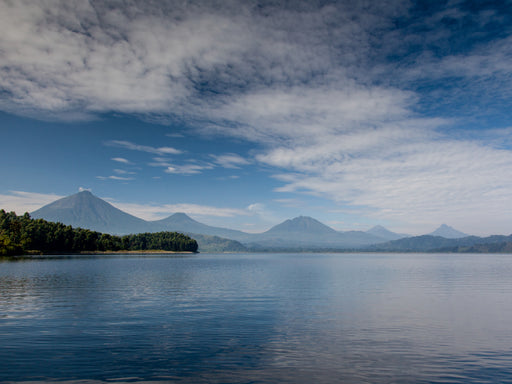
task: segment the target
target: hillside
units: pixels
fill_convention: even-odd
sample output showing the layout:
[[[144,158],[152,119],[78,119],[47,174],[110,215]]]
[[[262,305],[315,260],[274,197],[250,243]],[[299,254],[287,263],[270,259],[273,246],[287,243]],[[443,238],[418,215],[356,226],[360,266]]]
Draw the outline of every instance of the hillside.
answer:
[[[217,236],[213,236],[200,234],[186,233],[189,236],[197,241],[198,245],[198,252],[216,253],[221,252],[221,253],[230,252],[247,252],[248,250],[244,245],[237,241],[219,237]]]
[[[31,213],[31,217],[36,219],[40,218],[53,222],[59,222],[76,227],[84,228],[106,233],[122,235],[121,234],[139,233],[148,232],[150,229],[148,222],[124,212],[116,208],[107,202],[95,196],[90,191],[83,191],[76,194],[60,199],[41,208]]]
[[[228,238],[233,240],[242,241],[247,240],[250,236],[250,235],[241,231],[211,226],[201,223],[191,218],[184,213],[176,213],[164,219],[149,222],[149,224],[153,230],[179,231],[183,232]]]
[[[366,248],[371,251],[416,252],[467,252],[472,247],[479,245],[480,249],[485,249],[484,245],[490,249],[497,249],[502,246],[496,245],[512,241],[512,235],[508,236],[504,236],[496,235],[483,238],[484,237],[470,236],[462,238],[449,239],[439,236],[423,235],[391,241],[386,243],[376,245]]]

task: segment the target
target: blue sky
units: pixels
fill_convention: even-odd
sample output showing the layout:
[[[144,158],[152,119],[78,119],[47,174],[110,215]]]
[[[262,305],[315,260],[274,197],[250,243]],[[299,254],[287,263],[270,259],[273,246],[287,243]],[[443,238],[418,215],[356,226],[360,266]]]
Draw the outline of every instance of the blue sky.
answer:
[[[338,1],[158,1],[40,1],[0,1],[0,119],[2,150],[0,154],[0,207],[18,212],[31,211],[60,197],[88,189],[122,209],[144,219],[158,219],[180,211],[208,224],[259,232],[293,216],[310,215],[339,230],[367,229],[378,223],[398,232],[423,234],[445,222],[468,234],[512,234],[512,126],[510,122],[512,94],[512,3],[508,1],[390,1],[368,2]]]

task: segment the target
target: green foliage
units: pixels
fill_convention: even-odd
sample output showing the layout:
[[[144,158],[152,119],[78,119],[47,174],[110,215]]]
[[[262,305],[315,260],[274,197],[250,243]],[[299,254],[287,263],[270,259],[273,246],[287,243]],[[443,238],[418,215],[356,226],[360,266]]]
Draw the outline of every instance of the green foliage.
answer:
[[[173,232],[145,233],[120,237],[80,228],[73,228],[60,223],[49,222],[42,219],[31,219],[28,213],[22,216],[18,216],[13,212],[8,213],[0,209],[0,255],[7,256],[23,254],[30,250],[35,250],[45,253],[74,253],[98,251],[132,251],[159,250],[183,252],[187,251],[196,252],[198,247],[197,242],[189,237],[179,233]]]
[[[180,251],[189,251],[196,252],[198,248],[197,242],[193,239],[180,233],[172,232],[159,232],[157,233],[146,233],[123,236],[121,239],[121,243],[127,250],[157,250]]]

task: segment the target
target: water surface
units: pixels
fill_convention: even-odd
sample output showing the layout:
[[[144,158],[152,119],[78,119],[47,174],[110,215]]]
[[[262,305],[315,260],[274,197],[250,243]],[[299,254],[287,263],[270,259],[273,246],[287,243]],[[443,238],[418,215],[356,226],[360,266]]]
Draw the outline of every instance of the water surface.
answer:
[[[181,256],[130,255],[124,256],[48,258],[0,263],[0,382],[56,381],[92,383],[115,382],[262,383],[512,383],[512,255],[401,254],[248,254],[216,255],[200,254]]]

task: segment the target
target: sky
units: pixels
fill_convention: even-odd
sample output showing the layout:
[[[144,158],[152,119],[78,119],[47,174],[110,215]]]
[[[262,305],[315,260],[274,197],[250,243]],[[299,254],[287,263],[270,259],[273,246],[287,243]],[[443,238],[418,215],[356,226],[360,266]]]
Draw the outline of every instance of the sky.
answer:
[[[301,215],[311,216],[338,230],[366,230],[377,224],[399,233],[427,234],[444,222],[470,235],[512,234],[512,1],[252,1],[172,1],[0,0],[0,208],[21,214],[85,189],[132,214],[151,221],[182,211],[203,223],[259,233],[286,219]]]

